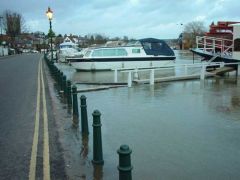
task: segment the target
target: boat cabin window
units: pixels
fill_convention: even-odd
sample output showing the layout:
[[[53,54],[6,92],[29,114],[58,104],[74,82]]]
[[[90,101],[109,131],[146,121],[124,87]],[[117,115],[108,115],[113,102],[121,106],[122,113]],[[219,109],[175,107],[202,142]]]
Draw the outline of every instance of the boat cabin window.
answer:
[[[140,53],[140,49],[132,49],[132,53]]]
[[[87,57],[89,57],[91,52],[89,49],[85,54],[84,56]]]
[[[93,51],[92,56],[93,57],[109,56],[127,56],[127,53],[125,49],[121,49],[117,48],[119,49],[113,48],[115,49],[97,49]]]
[[[150,42],[143,41],[142,44],[143,47],[145,52],[147,55],[151,55],[156,56],[161,55],[174,56],[174,53],[168,45],[163,41],[152,41],[152,43],[150,39]]]
[[[234,51],[240,51],[240,38],[238,38],[234,40]]]

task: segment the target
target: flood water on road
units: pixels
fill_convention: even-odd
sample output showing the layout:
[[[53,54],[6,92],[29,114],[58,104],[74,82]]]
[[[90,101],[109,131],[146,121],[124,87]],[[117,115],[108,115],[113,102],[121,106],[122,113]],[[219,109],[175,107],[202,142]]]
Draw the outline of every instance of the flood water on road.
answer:
[[[101,175],[103,179],[118,179],[118,155],[116,151],[122,143],[129,145],[132,150],[133,179],[144,180],[171,179],[239,179],[240,175],[240,112],[240,81],[233,76],[229,77],[223,77],[207,79],[204,81],[197,80],[161,83],[150,86],[149,84],[133,86],[132,88],[123,87],[101,91],[89,92],[83,93],[87,98],[89,122],[90,131],[89,140],[89,146],[86,161],[92,160],[92,117],[91,113],[96,109],[100,110],[102,114],[102,135],[104,164]],[[192,58],[191,54],[186,56],[181,62],[188,61]],[[93,176],[94,171],[91,175],[86,175],[89,177]],[[80,84],[77,88],[81,88]]]

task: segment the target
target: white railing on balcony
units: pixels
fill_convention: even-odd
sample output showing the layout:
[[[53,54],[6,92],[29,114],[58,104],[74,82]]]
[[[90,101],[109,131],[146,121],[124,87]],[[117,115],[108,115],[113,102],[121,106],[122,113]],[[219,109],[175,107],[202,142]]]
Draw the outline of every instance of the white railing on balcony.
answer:
[[[205,36],[197,36],[196,39],[196,43],[197,49],[203,50],[204,52],[208,52],[213,54],[215,55],[226,56],[230,56],[232,55],[233,45],[233,41],[228,39],[217,38],[213,37]]]

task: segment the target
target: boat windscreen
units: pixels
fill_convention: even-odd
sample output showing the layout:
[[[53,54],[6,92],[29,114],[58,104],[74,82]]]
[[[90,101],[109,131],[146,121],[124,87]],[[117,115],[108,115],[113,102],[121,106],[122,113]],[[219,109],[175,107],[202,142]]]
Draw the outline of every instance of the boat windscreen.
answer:
[[[149,38],[145,39],[138,40],[141,42],[141,43],[144,49],[146,54],[148,55],[152,55],[156,56],[160,55],[171,56],[175,56],[173,50],[167,45],[165,41],[157,39]]]

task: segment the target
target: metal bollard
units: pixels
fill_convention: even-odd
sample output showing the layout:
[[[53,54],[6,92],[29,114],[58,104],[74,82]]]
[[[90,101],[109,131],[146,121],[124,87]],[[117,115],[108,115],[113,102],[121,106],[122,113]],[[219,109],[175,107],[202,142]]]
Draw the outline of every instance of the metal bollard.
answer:
[[[56,78],[58,85],[59,83],[59,81],[60,77],[59,79],[61,71],[58,69],[57,72],[57,78]]]
[[[101,122],[100,118],[101,114],[98,110],[96,110],[92,113],[93,119],[93,125],[92,123],[93,129],[93,158],[92,163],[95,164],[103,165],[104,164],[102,148],[102,144],[101,127]]]
[[[133,168],[131,164],[131,156],[130,156],[132,152],[132,151],[129,147],[128,145],[121,145],[117,152],[119,155],[119,163],[118,167],[119,173],[119,180],[132,180],[132,174],[131,172]]]
[[[67,80],[67,101],[70,106],[72,104],[72,100],[71,89],[71,81],[69,80]]]
[[[62,80],[62,89],[64,93],[65,96],[66,94],[66,77],[67,76],[63,75]]]
[[[78,127],[79,125],[79,117],[78,106],[77,91],[77,87],[74,85],[72,88],[72,98],[73,104],[72,102],[73,108],[73,125],[74,127]]]
[[[60,72],[59,82],[60,90],[60,92],[63,88],[62,80],[63,78],[63,72]]]
[[[83,94],[80,98],[80,103],[81,101],[80,105],[81,109],[81,126],[82,134],[89,134],[88,122],[87,111],[86,96],[84,95]]]

